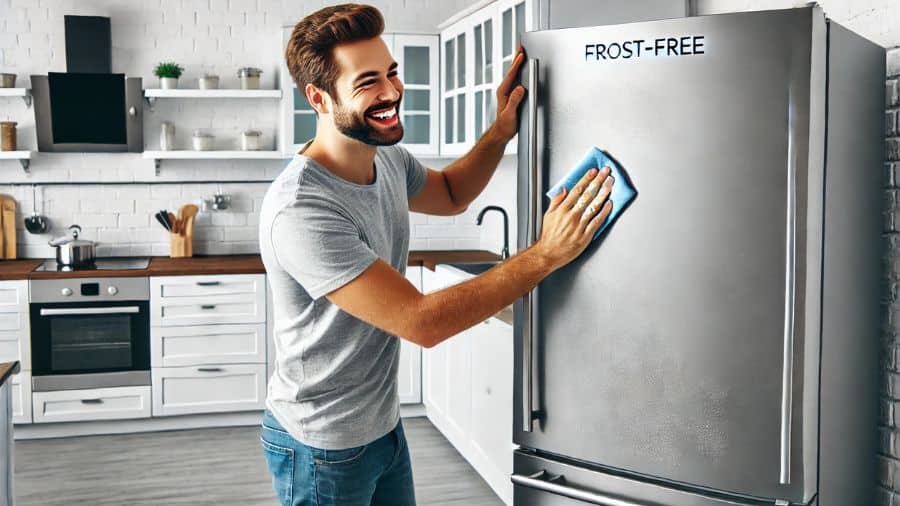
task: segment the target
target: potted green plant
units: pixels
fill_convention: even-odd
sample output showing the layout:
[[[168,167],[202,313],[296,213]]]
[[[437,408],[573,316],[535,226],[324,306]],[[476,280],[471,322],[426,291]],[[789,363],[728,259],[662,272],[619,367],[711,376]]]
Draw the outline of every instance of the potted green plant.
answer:
[[[160,79],[160,87],[163,89],[173,89],[177,88],[177,79],[181,76],[184,69],[176,63],[172,62],[163,62],[158,64],[154,70],[154,74]]]

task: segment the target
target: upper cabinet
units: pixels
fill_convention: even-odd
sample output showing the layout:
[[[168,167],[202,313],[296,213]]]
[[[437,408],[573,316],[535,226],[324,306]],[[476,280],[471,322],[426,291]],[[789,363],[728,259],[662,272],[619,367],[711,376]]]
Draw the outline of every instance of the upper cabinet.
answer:
[[[439,152],[439,96],[438,35],[413,35],[400,33],[384,36],[398,65],[398,70],[404,89],[401,105],[401,119],[404,130],[404,136],[401,142],[412,154],[423,156],[437,156]]]
[[[405,88],[401,105],[401,118],[405,133],[401,144],[414,154],[421,156],[437,156],[439,147],[438,86],[439,75],[438,60],[438,37],[433,35],[383,34],[384,40],[398,64],[398,71]],[[304,144],[316,135],[316,114],[303,93],[294,83],[284,61],[281,71],[281,87],[284,91],[282,110],[281,149],[286,154],[292,155],[298,152]],[[293,27],[285,27],[282,32],[282,49],[286,48]]]
[[[532,0],[497,0],[453,21],[441,31],[441,66],[442,72],[440,154],[453,156],[465,153],[492,124],[496,116],[496,90],[513,61],[522,33],[532,29]],[[506,153],[515,153],[516,141],[512,140],[507,146]]]

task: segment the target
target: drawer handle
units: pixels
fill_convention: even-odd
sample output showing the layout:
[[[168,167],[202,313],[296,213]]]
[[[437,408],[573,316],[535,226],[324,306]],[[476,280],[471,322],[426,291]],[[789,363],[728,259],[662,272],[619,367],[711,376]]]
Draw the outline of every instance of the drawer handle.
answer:
[[[81,402],[83,404],[102,404],[103,400],[98,398],[96,399],[82,399]]]
[[[201,309],[206,310],[211,310],[216,308],[216,305],[200,305]]]
[[[223,370],[222,368],[218,367],[199,367],[201,368],[197,368],[198,372],[222,372]]]
[[[200,281],[195,283],[199,286],[217,286],[221,284],[221,282],[219,281]]]

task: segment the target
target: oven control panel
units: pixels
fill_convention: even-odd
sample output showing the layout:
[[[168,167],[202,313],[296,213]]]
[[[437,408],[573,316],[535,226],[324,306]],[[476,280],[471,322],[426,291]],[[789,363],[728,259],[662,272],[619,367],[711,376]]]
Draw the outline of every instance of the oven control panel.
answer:
[[[149,300],[149,278],[145,277],[137,278],[81,278],[42,280],[30,280],[30,301],[38,303],[46,302],[91,301],[134,300]]]

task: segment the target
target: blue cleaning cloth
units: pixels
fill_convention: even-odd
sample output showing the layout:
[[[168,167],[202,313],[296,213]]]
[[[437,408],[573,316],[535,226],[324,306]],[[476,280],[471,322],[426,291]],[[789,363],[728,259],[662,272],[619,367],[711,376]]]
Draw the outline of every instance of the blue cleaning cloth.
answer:
[[[592,240],[597,240],[614,221],[617,217],[636,196],[637,192],[621,166],[605,152],[593,146],[580,163],[571,170],[545,194],[551,198],[565,187],[570,193],[573,188],[591,168],[596,168],[601,171],[603,167],[610,167],[610,174],[615,178],[610,198],[614,204],[609,216],[596,232]]]

